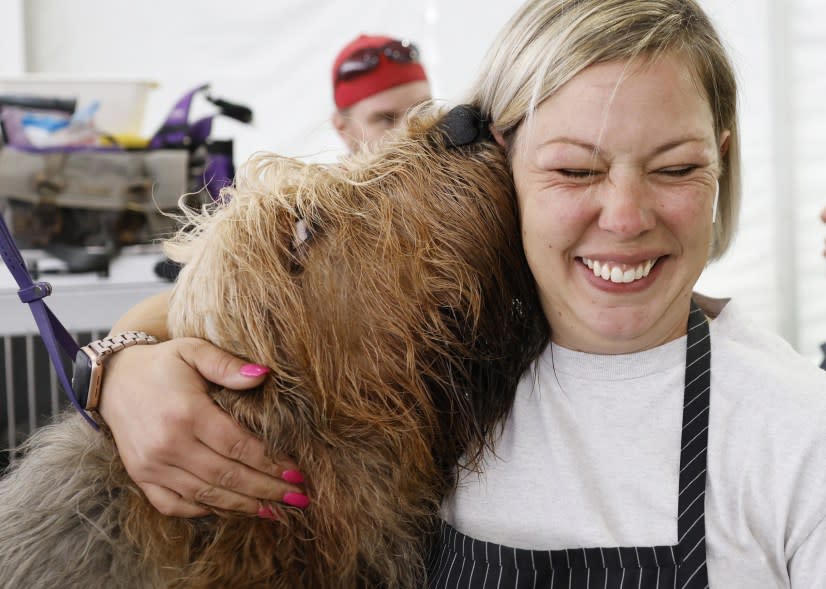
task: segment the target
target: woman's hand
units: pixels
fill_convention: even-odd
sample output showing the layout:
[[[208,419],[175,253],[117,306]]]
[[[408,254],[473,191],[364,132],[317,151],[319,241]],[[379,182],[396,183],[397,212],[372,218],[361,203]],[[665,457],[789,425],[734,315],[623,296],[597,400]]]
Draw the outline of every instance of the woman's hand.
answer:
[[[268,369],[245,363],[205,341],[193,338],[181,338],[154,345],[130,347],[112,356],[106,367],[99,411],[111,430],[127,472],[161,514],[190,517],[208,514],[204,505],[272,518],[274,511],[267,506],[269,499],[304,508],[308,502],[301,485],[303,478],[294,462],[280,456],[275,463],[265,456],[263,444],[218,407],[206,393],[207,380],[228,388],[241,390],[260,385]]]

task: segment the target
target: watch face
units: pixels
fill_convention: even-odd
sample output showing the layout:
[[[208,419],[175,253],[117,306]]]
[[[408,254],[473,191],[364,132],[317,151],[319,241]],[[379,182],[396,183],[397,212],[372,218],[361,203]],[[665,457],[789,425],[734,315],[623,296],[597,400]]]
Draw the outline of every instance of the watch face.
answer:
[[[86,407],[88,395],[90,385],[92,369],[92,361],[82,349],[78,351],[74,362],[72,380],[71,384],[81,407]]]

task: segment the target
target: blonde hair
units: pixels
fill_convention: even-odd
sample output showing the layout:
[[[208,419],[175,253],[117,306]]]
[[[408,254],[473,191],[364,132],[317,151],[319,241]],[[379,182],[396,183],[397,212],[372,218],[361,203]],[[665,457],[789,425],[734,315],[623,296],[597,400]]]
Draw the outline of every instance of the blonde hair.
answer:
[[[718,209],[709,259],[717,259],[727,250],[735,234],[740,200],[740,153],[737,123],[737,92],[734,71],[719,37],[708,17],[694,0],[530,0],[523,5],[504,27],[486,56],[468,101],[477,106],[503,136],[511,138],[523,123],[530,120],[538,105],[589,65],[613,60],[638,58],[653,59],[665,52],[677,53],[687,61],[698,84],[709,102],[717,136],[725,130],[730,131],[727,151],[722,157]]]

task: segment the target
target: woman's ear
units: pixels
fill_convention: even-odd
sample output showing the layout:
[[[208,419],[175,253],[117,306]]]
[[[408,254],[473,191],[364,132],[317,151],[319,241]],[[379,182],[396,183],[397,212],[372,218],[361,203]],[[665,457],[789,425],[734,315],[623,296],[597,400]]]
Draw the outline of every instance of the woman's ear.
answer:
[[[489,124],[489,129],[497,144],[498,144],[503,148],[507,149],[507,144],[504,137],[500,131],[495,128],[493,124]]]
[[[721,158],[725,157],[729,148],[731,134],[730,130],[725,130],[721,132],[719,140],[719,154]]]

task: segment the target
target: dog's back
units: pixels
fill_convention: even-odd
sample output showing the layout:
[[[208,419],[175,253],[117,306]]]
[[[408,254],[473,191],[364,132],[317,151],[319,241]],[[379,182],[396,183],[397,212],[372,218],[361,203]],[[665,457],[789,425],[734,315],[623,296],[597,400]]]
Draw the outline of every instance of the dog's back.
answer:
[[[0,480],[0,586],[33,589],[65,588],[98,586],[117,589],[163,586],[154,568],[141,566],[142,556],[136,547],[124,546],[121,540],[122,506],[128,493],[137,491],[117,461],[112,441],[91,429],[81,417],[75,414],[66,414],[59,417],[56,423],[42,428],[29,438],[22,449],[24,457],[16,461],[14,469]]]
[[[407,136],[390,141],[378,151],[335,166],[313,166],[274,156],[258,156],[243,169],[225,207],[195,220],[194,230],[180,235],[169,251],[186,264],[173,294],[169,317],[171,334],[204,337],[233,353],[272,367],[272,375],[258,391],[243,394],[214,390],[213,397],[239,421],[262,437],[270,451],[292,455],[307,475],[312,504],[306,511],[283,508],[278,523],[226,514],[195,521],[159,517],[127,478],[110,442],[82,429],[75,418],[45,434],[0,489],[0,502],[23,493],[35,470],[62,470],[58,495],[75,495],[81,483],[98,504],[51,501],[46,508],[61,511],[60,519],[73,522],[62,539],[41,540],[25,531],[27,517],[20,518],[18,532],[27,538],[9,565],[17,569],[58,541],[67,543],[66,554],[41,566],[67,569],[74,560],[70,545],[96,542],[103,564],[87,565],[77,578],[86,583],[100,582],[101,568],[108,564],[111,576],[128,575],[125,586],[235,587],[412,587],[422,582],[424,542],[461,456],[471,467],[509,406],[519,377],[546,337],[521,247],[515,201],[505,154],[492,143],[449,148],[433,114],[412,121]],[[59,438],[69,438],[75,477],[71,465],[47,460]],[[17,500],[17,508],[31,511],[37,497]],[[0,554],[14,539],[1,532]]]

